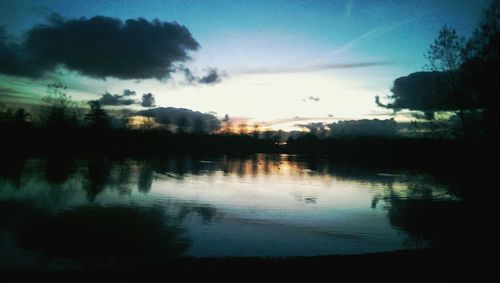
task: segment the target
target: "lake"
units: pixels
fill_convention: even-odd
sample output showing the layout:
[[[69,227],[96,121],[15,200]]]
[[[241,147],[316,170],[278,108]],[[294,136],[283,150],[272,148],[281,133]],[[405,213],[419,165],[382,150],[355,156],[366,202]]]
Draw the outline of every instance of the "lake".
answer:
[[[459,213],[461,200],[446,183],[427,173],[368,167],[345,166],[334,164],[323,158],[281,154],[255,154],[242,156],[171,156],[151,158],[99,159],[47,159],[3,160],[0,169],[0,265],[7,269],[73,269],[85,266],[144,263],[185,257],[245,257],[306,256],[368,253],[433,247],[448,241],[448,226]]]

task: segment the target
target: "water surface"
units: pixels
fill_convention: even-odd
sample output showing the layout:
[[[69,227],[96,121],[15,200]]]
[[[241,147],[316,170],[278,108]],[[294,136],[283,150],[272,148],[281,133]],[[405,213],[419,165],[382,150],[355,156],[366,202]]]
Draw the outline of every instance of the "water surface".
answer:
[[[0,177],[0,264],[5,268],[72,269],[82,265],[138,263],[176,258],[184,256],[203,257],[239,256],[307,256],[341,254],[356,254],[428,247],[435,245],[447,237],[446,227],[460,200],[449,192],[449,188],[428,174],[360,167],[349,167],[332,164],[325,159],[291,155],[276,155],[257,154],[246,156],[225,156],[209,157],[176,156],[141,159],[34,159],[2,162]]]

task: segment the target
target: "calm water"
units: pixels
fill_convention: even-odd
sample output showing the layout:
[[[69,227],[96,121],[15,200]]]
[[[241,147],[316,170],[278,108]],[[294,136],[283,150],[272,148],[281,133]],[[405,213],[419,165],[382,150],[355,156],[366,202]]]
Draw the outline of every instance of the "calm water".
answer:
[[[305,256],[339,254],[353,254],[427,247],[435,245],[445,238],[447,221],[460,200],[448,192],[450,188],[428,175],[422,174],[338,166],[322,159],[288,155],[271,155],[257,154],[243,157],[222,156],[207,158],[198,158],[186,156],[145,159],[89,159],[67,160],[35,159],[19,161],[3,161],[0,174],[0,265],[4,268],[68,269],[95,264],[114,264],[144,262],[188,256],[200,257],[239,256]]]

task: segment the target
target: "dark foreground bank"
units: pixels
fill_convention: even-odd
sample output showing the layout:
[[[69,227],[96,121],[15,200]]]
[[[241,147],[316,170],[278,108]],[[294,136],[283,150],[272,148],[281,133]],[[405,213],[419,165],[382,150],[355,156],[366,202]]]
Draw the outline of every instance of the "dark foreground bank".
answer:
[[[426,249],[422,250],[401,251],[359,255],[276,258],[188,258],[143,266],[133,266],[116,268],[112,267],[91,268],[83,271],[48,272],[4,272],[3,278],[9,278],[5,282],[19,282],[23,281],[52,282],[56,281],[75,282],[99,282],[106,281],[115,282],[134,281],[138,282],[157,281],[181,281],[193,279],[225,281],[236,282],[244,280],[255,280],[264,281],[277,279],[281,282],[288,279],[311,280],[317,280],[333,282],[361,282],[365,281],[390,282],[495,282],[493,266],[485,264],[484,258],[475,258],[461,252]]]

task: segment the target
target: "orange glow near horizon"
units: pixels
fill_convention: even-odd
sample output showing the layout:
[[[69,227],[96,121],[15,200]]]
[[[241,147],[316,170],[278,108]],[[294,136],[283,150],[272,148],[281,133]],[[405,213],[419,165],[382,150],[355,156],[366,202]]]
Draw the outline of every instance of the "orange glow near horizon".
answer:
[[[155,127],[153,126],[158,125],[155,120],[155,119],[151,117],[139,116],[133,116],[128,119],[128,126],[130,126],[132,128],[139,128],[147,126]]]

